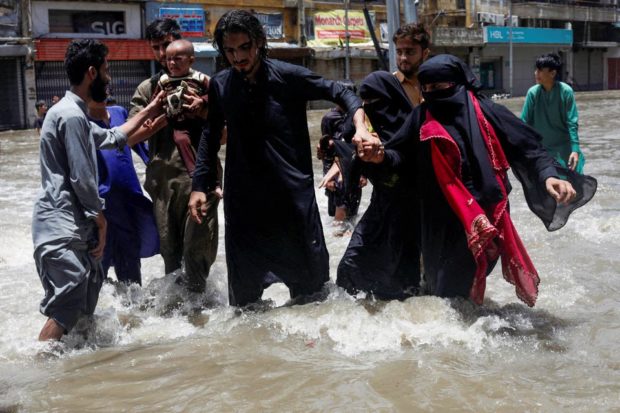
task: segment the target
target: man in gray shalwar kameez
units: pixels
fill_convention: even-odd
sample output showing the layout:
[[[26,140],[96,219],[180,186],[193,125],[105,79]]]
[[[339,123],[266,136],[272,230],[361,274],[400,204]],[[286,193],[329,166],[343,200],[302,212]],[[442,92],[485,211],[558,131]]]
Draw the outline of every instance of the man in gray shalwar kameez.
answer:
[[[103,274],[100,261],[105,244],[106,234],[106,222],[102,212],[104,204],[98,193],[98,178],[96,156],[96,148],[121,148],[126,144],[136,144],[126,137],[141,128],[149,129],[151,133],[163,126],[163,116],[151,119],[162,111],[158,98],[142,112],[124,125],[109,130],[98,127],[87,119],[87,105],[92,100],[100,102],[105,100],[110,77],[108,73],[107,47],[96,40],[76,40],[69,45],[65,58],[65,66],[71,85],[64,98],[50,109],[42,126],[40,148],[40,159],[42,188],[34,205],[32,228],[35,262],[46,295],[41,303],[40,311],[49,318],[40,333],[39,340],[59,339],[74,326],[81,314],[93,314],[103,279]]]

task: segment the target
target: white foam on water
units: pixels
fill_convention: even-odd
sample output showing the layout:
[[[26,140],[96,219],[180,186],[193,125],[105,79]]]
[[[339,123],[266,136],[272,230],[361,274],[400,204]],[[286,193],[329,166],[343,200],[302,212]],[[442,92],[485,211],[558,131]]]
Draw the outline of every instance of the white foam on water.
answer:
[[[311,345],[325,343],[335,351],[349,357],[357,357],[368,352],[402,352],[412,347],[419,348],[439,346],[446,347],[456,345],[475,352],[496,348],[501,345],[512,345],[504,337],[496,335],[499,331],[509,329],[519,330],[524,328],[520,320],[503,318],[501,310],[491,315],[478,315],[476,306],[433,297],[415,297],[404,301],[378,302],[356,300],[342,291],[333,293],[325,302],[298,306],[277,308],[264,314],[264,321],[280,336],[280,340],[289,340],[296,336],[300,336]]]
[[[223,236],[223,218],[220,207],[220,249],[208,280],[207,294],[190,294],[175,282],[175,275],[163,276],[162,258],[154,257],[142,261],[144,287],[120,288],[111,284],[104,285],[93,321],[76,328],[60,350],[35,340],[45,319],[37,310],[43,292],[34,266],[30,228],[32,197],[40,183],[32,178],[36,160],[36,150],[26,156],[20,153],[8,180],[0,181],[0,305],[0,369],[0,407],[18,405],[29,396],[24,392],[47,381],[39,376],[53,376],[48,366],[58,367],[59,363],[41,364],[37,356],[48,354],[64,362],[109,347],[155,346],[171,342],[180,349],[195,348],[184,343],[193,340],[225,349],[234,336],[242,354],[253,354],[253,339],[259,338],[278,352],[316,346],[315,357],[328,358],[327,364],[345,360],[353,364],[361,361],[367,374],[375,361],[395,361],[404,365],[421,353],[434,357],[417,359],[418,364],[437,368],[437,373],[429,370],[429,381],[440,381],[453,371],[441,371],[443,361],[469,354],[460,371],[461,378],[477,368],[482,372],[504,367],[518,367],[504,384],[517,386],[521,383],[561,399],[558,389],[574,395],[573,383],[586,386],[586,394],[572,399],[598,407],[617,408],[617,373],[620,369],[617,355],[619,262],[616,252],[620,243],[620,217],[617,211],[617,163],[618,155],[617,134],[604,133],[583,147],[588,159],[586,168],[599,178],[599,192],[587,206],[575,212],[564,229],[550,234],[527,208],[519,184],[512,178],[511,210],[515,224],[542,278],[537,306],[530,309],[515,298],[514,287],[504,281],[498,267],[488,279],[485,303],[479,307],[463,301],[424,297],[386,303],[355,299],[333,285],[325,302],[287,306],[288,291],[282,284],[270,287],[262,297],[270,302],[252,312],[227,306],[227,288]],[[332,236],[323,190],[315,191],[330,255],[331,277],[334,282],[336,268],[350,238]],[[531,366],[551,366],[562,373],[543,380]],[[523,357],[523,370],[517,363],[501,363],[507,359]],[[304,355],[289,351],[294,361],[306,362]],[[485,385],[491,395],[504,383]],[[362,201],[361,212],[368,206],[369,186]],[[9,162],[2,159],[3,175]],[[406,376],[406,368],[396,373]],[[11,138],[13,146],[22,144]]]

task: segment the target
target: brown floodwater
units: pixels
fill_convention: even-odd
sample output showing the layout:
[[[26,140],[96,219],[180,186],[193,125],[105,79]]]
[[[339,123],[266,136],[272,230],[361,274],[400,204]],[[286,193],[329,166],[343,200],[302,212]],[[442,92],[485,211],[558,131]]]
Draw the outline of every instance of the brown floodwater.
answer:
[[[377,412],[456,411],[495,412],[620,412],[620,196],[620,92],[579,93],[581,147],[587,159],[586,171],[600,180],[596,198],[574,214],[565,228],[550,234],[526,207],[519,184],[513,180],[512,209],[514,222],[541,276],[540,295],[535,309],[522,304],[497,270],[489,278],[486,299],[482,306],[432,297],[415,297],[402,302],[360,302],[333,286],[326,301],[298,306],[286,306],[288,294],[283,286],[272,286],[264,295],[272,301],[255,311],[240,312],[228,306],[223,237],[208,283],[208,293],[202,296],[188,295],[163,273],[163,263],[159,256],[143,260],[144,287],[119,288],[111,284],[104,285],[93,324],[78,327],[59,349],[35,341],[45,318],[37,312],[42,290],[33,261],[30,222],[33,202],[39,183],[37,136],[32,131],[0,132],[0,382],[0,411],[47,412],[164,412],[360,411]],[[335,236],[322,191],[316,190],[329,250],[332,277],[349,240]],[[308,117],[313,139],[317,139],[321,112],[312,111]],[[500,101],[518,112],[522,99]],[[321,174],[320,164],[315,159],[316,183]],[[220,208],[220,238],[223,234],[223,219]],[[360,211],[368,204],[368,189]]]

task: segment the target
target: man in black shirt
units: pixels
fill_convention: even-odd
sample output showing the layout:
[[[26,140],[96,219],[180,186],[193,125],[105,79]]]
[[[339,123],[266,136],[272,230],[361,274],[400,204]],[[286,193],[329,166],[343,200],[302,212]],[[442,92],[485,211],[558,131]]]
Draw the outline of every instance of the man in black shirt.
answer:
[[[370,158],[376,155],[381,142],[371,136],[366,128],[360,100],[342,85],[322,78],[305,68],[267,58],[266,34],[257,18],[244,10],[234,10],[227,13],[218,21],[214,35],[217,48],[230,67],[216,74],[211,80],[209,96],[209,117],[200,142],[189,207],[192,218],[200,223],[205,212],[207,194],[219,186],[216,164],[222,128],[225,123],[228,130],[224,191],[225,235],[230,304],[242,306],[259,300],[265,287],[274,282],[285,282],[292,298],[308,296],[318,292],[329,278],[328,255],[315,196],[311,152],[305,107],[309,100],[331,100],[353,114],[357,141],[366,143],[359,145],[360,156]]]

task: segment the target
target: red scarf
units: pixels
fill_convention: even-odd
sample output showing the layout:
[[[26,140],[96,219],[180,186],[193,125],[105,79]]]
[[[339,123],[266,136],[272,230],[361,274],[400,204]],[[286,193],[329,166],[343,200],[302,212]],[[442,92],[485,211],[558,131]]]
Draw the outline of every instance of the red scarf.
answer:
[[[468,247],[473,255],[476,263],[476,270],[470,296],[475,303],[482,304],[486,286],[486,274],[490,263],[501,256],[504,279],[514,285],[517,296],[529,306],[535,305],[538,292],[539,277],[513,224],[507,209],[508,203],[508,195],[504,184],[509,165],[493,127],[485,119],[475,96],[470,92],[480,129],[488,151],[490,160],[503,196],[502,200],[485,208],[481,207],[462,182],[461,171],[461,158],[458,145],[441,124],[427,110],[426,119],[420,130],[420,141],[430,140],[432,162],[438,183],[447,201],[463,225],[467,235]]]

